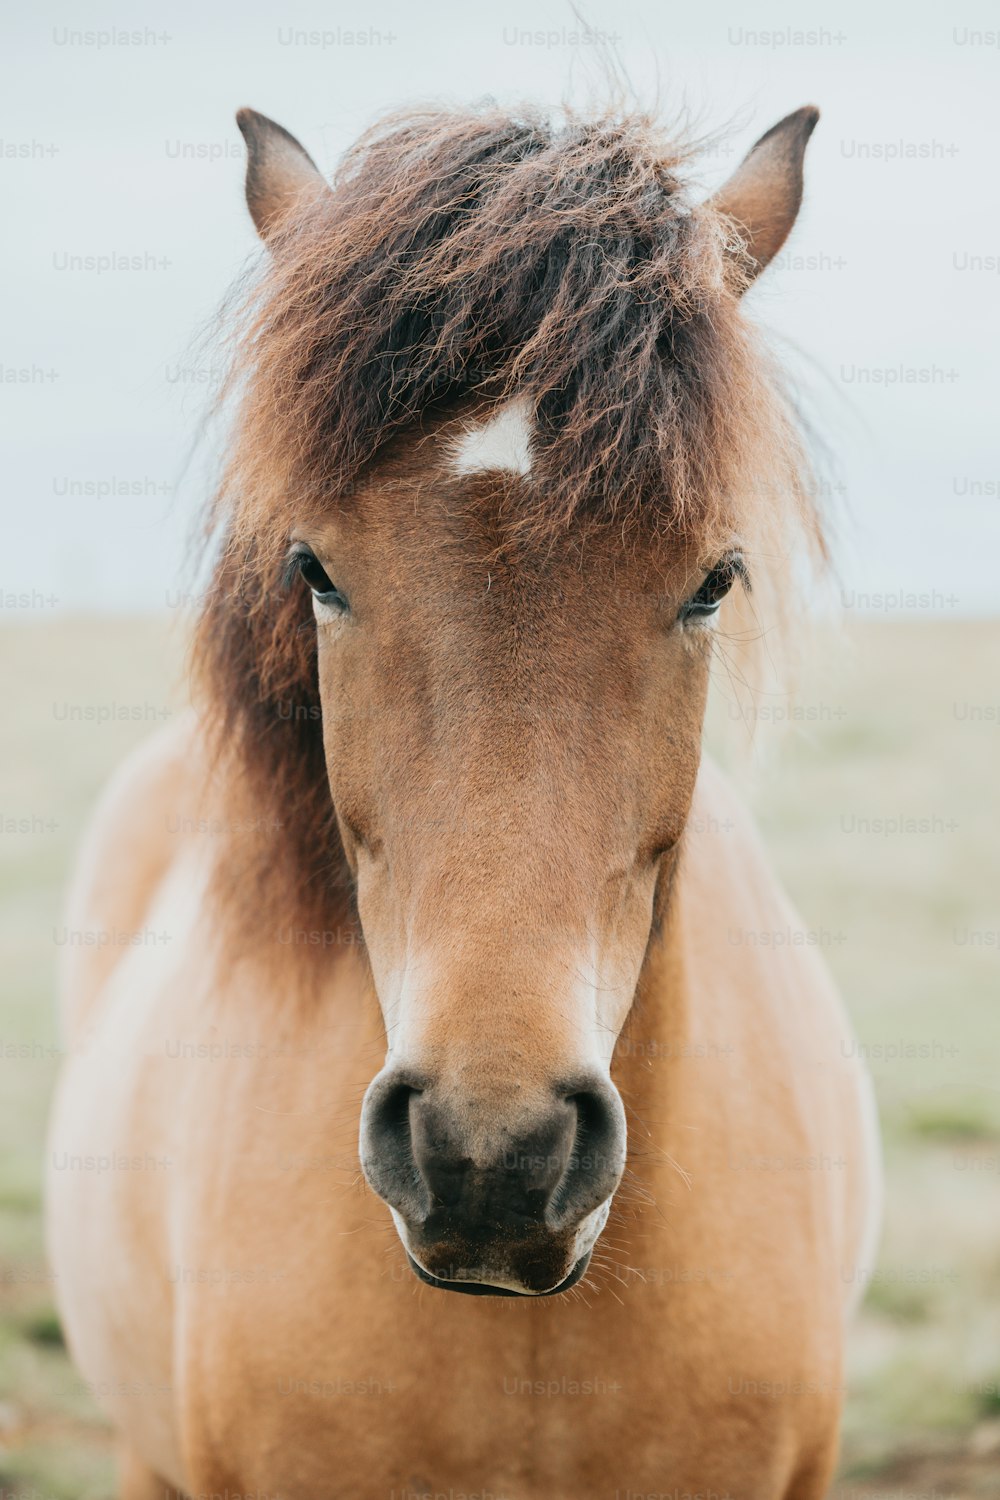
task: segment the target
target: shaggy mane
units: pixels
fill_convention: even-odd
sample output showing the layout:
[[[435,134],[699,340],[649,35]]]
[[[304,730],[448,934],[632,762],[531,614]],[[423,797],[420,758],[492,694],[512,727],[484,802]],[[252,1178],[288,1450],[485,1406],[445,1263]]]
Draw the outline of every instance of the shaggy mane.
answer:
[[[792,528],[823,550],[808,470],[790,411],[740,306],[750,269],[734,226],[707,205],[692,205],[681,176],[691,153],[662,140],[646,117],[547,120],[488,109],[393,116],[359,141],[342,164],[331,189],[284,226],[235,316],[226,399],[236,407],[230,454],[211,516],[222,547],[194,646],[207,718],[239,825],[269,830],[241,835],[222,873],[227,904],[242,913],[244,934],[266,944],[293,930],[296,944],[313,951],[354,937],[350,888],[330,800],[321,737],[315,635],[307,592],[280,588],[280,570],[290,528],[350,499],[391,441],[472,399],[526,398],[535,420],[531,479],[519,486],[517,526],[523,545],[554,548],[569,534],[607,525],[650,546],[695,536],[708,555],[721,537],[745,537],[756,600],[769,568],[785,560]]]

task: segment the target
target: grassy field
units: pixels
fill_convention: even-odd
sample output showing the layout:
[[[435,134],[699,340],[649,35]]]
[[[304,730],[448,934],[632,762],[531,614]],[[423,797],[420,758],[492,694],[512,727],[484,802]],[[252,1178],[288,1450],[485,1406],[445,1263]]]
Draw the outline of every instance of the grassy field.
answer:
[[[888,1194],[885,1236],[850,1347],[850,1384],[838,1500],[977,1500],[1000,1491],[1000,835],[996,786],[1000,744],[1000,622],[879,623],[857,624],[837,642],[820,640],[796,701],[796,726],[781,738],[760,726],[768,753],[751,772],[736,753],[749,728],[721,670],[709,735],[746,781],[772,851],[808,928],[818,933],[871,1057],[885,1133]],[[100,785],[121,756],[182,703],[179,642],[157,621],[79,620],[2,629],[7,715],[0,849],[5,963],[0,1035],[0,1496],[4,1500],[105,1500],[114,1493],[110,1434],[64,1354],[42,1250],[40,1181],[47,1103],[58,1063],[52,994],[63,885],[77,839]],[[772,720],[789,712],[784,698],[762,705]]]

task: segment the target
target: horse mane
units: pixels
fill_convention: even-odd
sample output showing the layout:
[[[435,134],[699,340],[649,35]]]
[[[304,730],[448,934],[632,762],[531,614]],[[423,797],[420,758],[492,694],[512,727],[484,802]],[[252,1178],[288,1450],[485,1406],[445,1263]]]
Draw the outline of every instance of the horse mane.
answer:
[[[194,640],[195,677],[239,838],[219,869],[220,896],[257,948],[287,929],[311,952],[356,937],[350,884],[328,789],[321,733],[315,635],[307,591],[282,589],[281,572],[290,526],[346,504],[392,442],[472,399],[527,399],[533,413],[534,453],[531,480],[519,488],[517,531],[525,546],[551,548],[593,526],[613,527],[634,545],[656,546],[693,534],[706,555],[737,533],[749,557],[758,607],[787,559],[793,531],[824,551],[808,463],[790,404],[740,302],[751,272],[735,226],[707,204],[694,205],[683,180],[691,149],[666,142],[645,115],[546,118],[487,108],[390,116],[347,153],[331,188],[284,225],[231,316],[229,375],[221,400],[233,411],[232,439],[208,527],[218,559]]]

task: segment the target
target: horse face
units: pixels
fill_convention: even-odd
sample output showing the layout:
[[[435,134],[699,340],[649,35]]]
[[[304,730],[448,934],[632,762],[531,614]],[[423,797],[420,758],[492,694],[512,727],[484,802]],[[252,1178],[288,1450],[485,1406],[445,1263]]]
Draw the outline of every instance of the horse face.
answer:
[[[483,465],[526,461],[528,435],[512,429],[514,460],[495,430],[512,416],[505,411],[476,428],[446,422],[408,459],[385,464],[347,508],[292,541],[316,614],[325,751],[330,784],[389,1043],[385,1065],[366,1093],[360,1153],[368,1183],[388,1202],[417,1275],[459,1290],[540,1294],[567,1287],[583,1272],[623,1171],[627,1138],[623,1106],[609,1075],[613,1048],[629,1009],[693,794],[707,682],[713,604],[736,575],[737,561],[699,558],[679,543],[671,557],[636,557],[611,535],[534,550],[505,535],[495,518],[525,475]]]
[[[738,554],[706,556],[676,533],[666,557],[612,534],[564,535],[532,548],[516,525],[534,486],[528,413],[517,403],[435,424],[424,407],[421,441],[380,461],[359,493],[293,538],[315,600],[326,760],[345,853],[356,877],[359,910],[388,1038],[387,1063],[365,1095],[361,1157],[370,1185],[389,1203],[417,1274],[453,1288],[540,1294],[566,1287],[584,1270],[626,1158],[623,1106],[610,1080],[611,1055],[634,993],[693,795],[706,688],[711,608],[742,569]],[[639,438],[661,501],[689,481],[678,455],[687,443],[711,448],[700,500],[721,507],[757,473],[778,471],[802,494],[784,419],[766,415],[729,286],[745,287],[785,243],[802,197],[802,158],[818,112],[806,106],[771,129],[702,212],[674,214],[661,181],[639,171],[626,223],[629,237],[640,200],[659,204],[649,236],[668,226],[677,264],[648,283],[685,302],[680,322],[651,338],[644,291],[635,292],[633,344],[620,344],[620,296],[632,272],[602,281],[594,268],[607,226],[607,158],[589,141],[601,214],[579,220],[580,202],[537,211],[529,275],[516,284],[528,302],[537,290],[537,256],[554,222],[584,238],[572,275],[598,277],[607,319],[566,325],[590,330],[605,379],[614,349],[675,348],[703,361],[667,426]],[[414,390],[423,390],[435,359],[446,386],[475,350],[451,344],[479,304],[454,298],[456,244],[472,235],[474,263],[493,277],[481,291],[483,318],[495,320],[511,297],[508,231],[552,185],[537,182],[528,150],[516,171],[469,178],[462,215],[439,245],[427,225],[441,224],[438,177],[422,153],[407,158],[428,199],[409,202],[395,158],[380,201],[413,220],[387,258],[361,259],[368,301],[345,300],[375,327],[387,302],[389,321],[354,373],[388,409],[405,398],[407,359]],[[330,269],[321,251],[337,205],[306,152],[281,126],[244,110],[248,207],[278,266],[279,350],[256,409],[258,425],[277,411],[327,412],[330,379],[344,379],[351,363],[312,359],[330,320]],[[401,349],[400,277],[419,308],[443,309],[432,346]],[[342,204],[352,233],[371,234],[378,211],[358,208],[349,190]],[[549,374],[573,365],[556,316],[549,331]],[[359,330],[341,317],[332,346],[352,348]],[[305,450],[293,443],[284,470],[298,476]],[[577,155],[565,178],[584,184]],[[651,364],[641,390],[660,390]],[[722,244],[737,270],[723,272]],[[607,267],[620,249],[606,242]]]
[[[369,1184],[389,1203],[417,1274],[440,1285],[542,1295],[581,1275],[624,1167],[626,1124],[609,1068],[616,1039],[629,1009],[693,794],[707,679],[711,608],[742,569],[737,555],[709,555],[675,534],[667,557],[617,535],[564,534],[532,548],[516,524],[535,485],[529,415],[520,403],[435,424],[423,396],[421,441],[381,459],[358,494],[293,538],[315,603],[328,777],[388,1036],[387,1062],[365,1096],[360,1153]],[[703,210],[684,212],[640,151],[620,232],[607,215],[608,181],[621,179],[622,150],[577,140],[564,175],[584,197],[567,200],[533,150],[492,172],[466,141],[462,168],[421,151],[389,162],[372,199],[332,195],[306,152],[284,129],[249,110],[238,117],[248,144],[247,205],[278,266],[276,311],[264,323],[279,338],[267,378],[258,359],[252,433],[277,420],[286,506],[303,473],[357,475],[352,454],[370,451],[369,405],[391,411],[439,371],[442,391],[481,357],[495,378],[495,349],[468,334],[480,315],[499,342],[515,294],[546,322],[553,308],[535,306],[542,246],[556,265],[566,248],[552,236],[575,225],[566,305],[595,277],[583,322],[551,318],[543,364],[554,391],[581,351],[565,347],[566,329],[589,330],[597,373],[615,387],[613,351],[631,350],[644,364],[645,435],[621,425],[638,467],[612,445],[602,457],[670,500],[690,485],[682,450],[707,447],[712,458],[695,487],[703,504],[721,509],[760,472],[783,474],[802,498],[794,444],[752,366],[731,290],[748,284],[785,243],[802,197],[802,158],[818,112],[806,106],[772,128]],[[328,471],[314,431],[291,438],[295,420],[330,416],[330,381],[352,376],[372,399],[353,423],[341,412],[336,464]],[[635,281],[618,244],[644,202],[657,205],[638,243],[666,233],[676,263]],[[686,397],[652,420],[651,392],[662,393],[650,352],[666,347],[681,353]],[[330,234],[364,283],[331,296]],[[485,280],[475,299],[455,289],[458,246]],[[515,248],[527,240],[531,273],[511,282]],[[631,284],[632,343],[621,339],[622,294]],[[410,319],[417,346],[400,348],[407,307],[436,315]],[[613,491],[619,512],[636,500],[634,482]],[[648,315],[682,300],[677,326]],[[440,199],[442,172],[454,185],[447,214]],[[601,209],[581,218],[589,190]],[[607,409],[621,415],[622,385]]]

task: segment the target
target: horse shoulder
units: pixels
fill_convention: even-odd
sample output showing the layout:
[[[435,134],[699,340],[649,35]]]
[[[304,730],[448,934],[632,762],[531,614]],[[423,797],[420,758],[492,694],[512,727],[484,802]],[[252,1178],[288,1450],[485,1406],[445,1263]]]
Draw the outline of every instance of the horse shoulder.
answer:
[[[759,1094],[780,1111],[780,1129],[804,1162],[802,1171],[828,1206],[837,1273],[842,1279],[844,1308],[850,1313],[856,1306],[879,1241],[882,1197],[881,1147],[877,1111],[869,1072],[860,1054],[852,1022],[825,960],[850,938],[838,927],[805,923],[782,887],[745,803],[718,766],[706,759],[700,774],[690,821],[692,834],[685,852],[685,894],[699,917],[692,936],[693,964],[731,1021],[741,1055],[757,1080]]]

